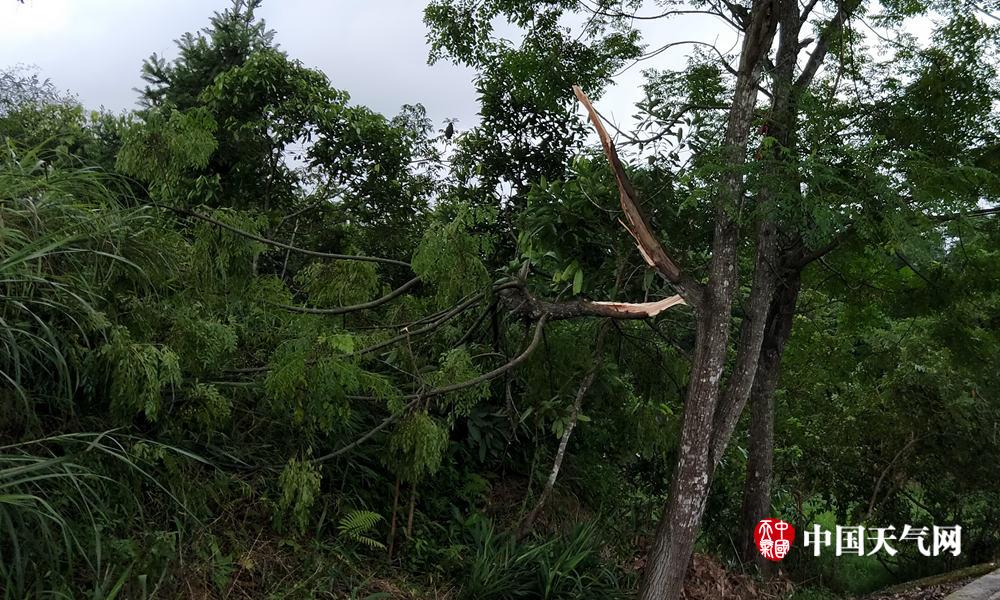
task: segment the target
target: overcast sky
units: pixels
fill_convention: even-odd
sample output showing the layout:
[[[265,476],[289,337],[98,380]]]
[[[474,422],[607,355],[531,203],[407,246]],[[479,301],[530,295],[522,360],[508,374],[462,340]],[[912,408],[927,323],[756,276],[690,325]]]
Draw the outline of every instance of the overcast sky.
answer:
[[[425,0],[266,0],[259,14],[277,31],[277,41],[290,56],[326,73],[336,87],[349,91],[354,101],[391,116],[405,103],[423,103],[439,128],[445,118],[459,118],[459,130],[475,124],[477,109],[470,70],[443,61],[431,66],[427,64],[426,29],[421,19]],[[172,59],[176,54],[175,40],[184,32],[206,27],[211,12],[229,7],[230,0],[27,0],[24,4],[11,0],[0,0],[0,69],[21,63],[35,66],[58,87],[76,93],[85,106],[119,111],[135,107],[137,95],[132,89],[141,85],[139,74],[142,61],[154,52]],[[681,21],[648,24],[645,33],[656,45],[679,37],[731,44],[732,33],[712,17],[694,16]],[[640,94],[641,70],[637,66],[619,78],[616,86],[599,105],[601,112],[618,121],[627,120]],[[684,47],[644,66],[683,65]]]

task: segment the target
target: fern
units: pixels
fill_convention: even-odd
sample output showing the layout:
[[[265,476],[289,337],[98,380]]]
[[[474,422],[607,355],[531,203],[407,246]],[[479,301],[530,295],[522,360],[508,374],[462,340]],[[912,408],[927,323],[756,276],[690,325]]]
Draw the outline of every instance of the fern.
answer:
[[[383,518],[381,514],[366,510],[352,510],[345,515],[340,521],[338,528],[341,534],[353,541],[361,543],[371,548],[380,549],[384,549],[385,545],[367,535]]]

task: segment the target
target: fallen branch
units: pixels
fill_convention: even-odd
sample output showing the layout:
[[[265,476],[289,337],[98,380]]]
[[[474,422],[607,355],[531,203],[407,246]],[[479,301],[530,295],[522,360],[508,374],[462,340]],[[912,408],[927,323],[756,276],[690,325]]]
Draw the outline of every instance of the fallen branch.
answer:
[[[393,300],[421,282],[420,277],[415,277],[399,287],[391,291],[387,294],[377,299],[367,302],[354,305],[330,308],[322,308],[302,307],[290,305],[278,304],[280,308],[293,312],[309,314],[334,315],[345,314],[375,308]]]
[[[548,316],[543,316],[538,320],[532,341],[522,353],[504,365],[470,380],[433,389],[402,396],[400,400],[419,400],[449,393],[472,387],[491,380],[514,368],[524,362],[537,347],[541,340],[545,324],[548,320]],[[347,398],[351,400],[375,400],[376,398],[368,396],[362,396],[348,395]]]
[[[324,462],[342,455],[359,446],[389,425],[397,420],[424,399],[466,389],[494,379],[525,362],[537,348],[541,341],[543,332],[547,319],[543,316],[537,323],[533,337],[528,346],[516,357],[505,364],[489,372],[467,381],[404,396],[400,400],[411,400],[403,409],[387,417],[372,429],[351,443],[337,450],[311,460],[313,464]],[[376,398],[368,396],[346,396],[352,400],[376,400]]]
[[[410,264],[402,261],[381,257],[362,255],[351,255],[321,252],[297,247],[264,237],[241,229],[225,222],[192,210],[155,203],[150,203],[151,206],[171,211],[186,216],[192,217],[215,225],[249,239],[271,246],[284,249],[306,255],[339,260],[349,260],[389,264],[410,268]]]

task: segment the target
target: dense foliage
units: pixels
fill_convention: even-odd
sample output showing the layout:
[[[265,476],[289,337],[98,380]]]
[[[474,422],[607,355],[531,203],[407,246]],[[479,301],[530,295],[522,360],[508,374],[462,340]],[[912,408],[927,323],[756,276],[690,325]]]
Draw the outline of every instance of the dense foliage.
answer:
[[[260,0],[237,0],[200,32],[180,36],[177,60],[148,59],[139,110],[121,115],[93,112],[23,67],[0,72],[0,587],[3,597],[617,598],[635,596],[682,448],[683,417],[700,331],[689,306],[621,319],[597,301],[657,301],[680,288],[656,274],[622,225],[621,182],[591,141],[570,86],[577,84],[596,101],[619,69],[649,54],[631,16],[635,2],[434,0],[425,11],[431,57],[474,67],[482,121],[471,130],[437,135],[422,106],[406,105],[392,118],[352,103],[349,94],[281,50],[255,12]],[[746,186],[731,226],[743,233],[770,222],[803,262],[779,289],[795,289],[774,403],[772,513],[796,523],[963,525],[964,554],[931,560],[911,552],[835,563],[793,555],[786,576],[832,593],[855,592],[996,558],[1000,550],[1000,369],[1000,131],[997,26],[973,6],[887,2],[858,14],[885,28],[928,11],[939,17],[932,40],[895,39],[886,61],[855,22],[831,42],[836,62],[796,99],[793,136],[779,134],[767,101],[754,109],[746,164],[729,162],[726,113],[738,81],[711,51],[696,50],[682,71],[647,71],[637,130],[622,136],[622,160],[656,234],[699,281],[710,278],[718,191],[733,174]],[[715,468],[696,550],[753,573],[737,543],[754,429],[744,416]],[[754,293],[749,275],[736,286],[733,310],[720,317],[741,331]],[[736,247],[740,270],[753,273],[757,243],[752,236]],[[726,375],[739,370],[736,350],[727,351]],[[505,26],[520,31],[516,44],[500,35]]]

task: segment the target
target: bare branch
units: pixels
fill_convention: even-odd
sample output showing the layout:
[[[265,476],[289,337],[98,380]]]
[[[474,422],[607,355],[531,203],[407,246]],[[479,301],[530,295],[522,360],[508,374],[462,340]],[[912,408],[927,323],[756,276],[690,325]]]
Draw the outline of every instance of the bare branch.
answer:
[[[322,456],[312,459],[312,463],[318,463],[325,462],[351,451],[362,444],[383,429],[397,420],[404,414],[416,406],[419,399],[415,399],[405,406],[403,410],[390,415],[384,419],[376,426],[354,441],[339,449]]]
[[[936,222],[946,222],[963,218],[973,218],[986,216],[1000,214],[1000,207],[980,209],[971,211],[937,215],[927,215],[927,218]]]
[[[291,252],[290,250],[286,250],[281,272],[279,279],[284,280],[285,274],[287,270],[288,264],[290,258]],[[295,238],[296,234],[297,234],[300,222],[296,219],[293,231],[290,238],[289,244],[294,246]],[[256,256],[255,258],[255,273],[256,271]]]
[[[322,204],[331,202],[329,198],[323,198],[313,202],[289,214],[282,217],[278,225],[280,225],[322,205]]]
[[[717,11],[689,9],[685,10],[672,10],[650,15],[643,15],[618,11],[609,11],[595,8],[583,3],[582,6],[595,15],[616,18],[624,18],[632,20],[657,20],[672,16],[691,14],[706,14],[722,18],[731,23],[731,21]]]
[[[270,239],[261,236],[244,230],[204,214],[187,209],[154,203],[150,203],[151,206],[172,211],[178,214],[195,218],[215,225],[249,239],[271,246],[281,248],[306,255],[339,260],[349,260],[389,264],[410,268],[410,264],[402,261],[387,258],[362,255],[351,255],[321,252],[297,247]]]
[[[809,17],[812,11],[815,7],[819,0],[809,0],[808,4],[804,7],[800,15],[799,19],[801,24],[805,24]]]
[[[975,10],[979,12],[983,15],[1000,23],[1000,17],[995,14],[988,11],[977,4],[973,3],[971,5]]]
[[[809,86],[826,57],[831,43],[841,32],[846,21],[860,4],[860,0],[846,0],[840,4],[837,12],[824,28],[809,59],[795,83],[795,88],[800,90]]]
[[[853,223],[849,223],[846,227],[836,234],[833,237],[828,243],[821,247],[811,251],[803,247],[793,256],[790,255],[783,258],[787,267],[794,270],[801,270],[811,263],[822,258],[837,248],[851,235],[856,231]]]
[[[540,343],[545,325],[548,320],[548,316],[542,316],[537,322],[532,340],[522,353],[507,363],[495,369],[470,380],[403,396],[402,400],[424,399],[454,392],[469,388],[494,379],[518,366],[527,360]],[[353,400],[372,400],[375,398],[360,396],[347,396]]]
[[[594,381],[603,359],[603,343],[610,321],[606,321],[600,327],[595,345],[593,362],[580,384],[571,409],[569,420],[564,429],[551,471],[540,496],[536,504],[518,528],[518,538],[523,537],[531,528],[538,514],[543,507],[555,484],[567,449],[570,437],[577,423],[583,400]]]
[[[866,513],[866,520],[870,520],[875,508],[878,495],[885,478],[897,463],[915,444],[920,439],[925,436],[917,436],[911,431],[910,440],[897,452],[881,473],[876,482]],[[887,493],[886,497],[890,496]]]
[[[277,305],[286,310],[293,312],[309,314],[338,315],[370,309],[380,306],[393,300],[421,282],[420,277],[415,277],[402,285],[383,296],[371,301],[354,305],[331,308],[321,308],[303,307],[281,304]]]
[[[719,61],[722,67],[735,76],[738,72],[733,68],[728,59],[714,44],[702,41],[694,40],[686,40],[675,42],[667,43],[638,57],[631,63],[617,72],[611,77],[617,77],[626,72],[639,63],[653,58],[674,47],[685,45],[690,45],[703,46],[712,50],[719,57]]]
[[[353,354],[361,355],[373,352],[392,345],[398,342],[420,336],[435,330],[450,320],[473,306],[477,305],[484,298],[485,294],[480,293],[474,295],[423,326],[412,330],[407,327],[404,332],[386,340],[356,351]]]

